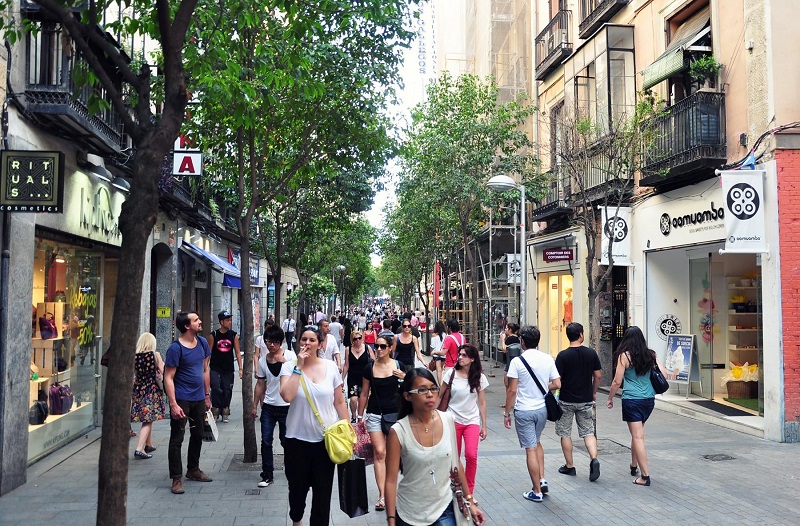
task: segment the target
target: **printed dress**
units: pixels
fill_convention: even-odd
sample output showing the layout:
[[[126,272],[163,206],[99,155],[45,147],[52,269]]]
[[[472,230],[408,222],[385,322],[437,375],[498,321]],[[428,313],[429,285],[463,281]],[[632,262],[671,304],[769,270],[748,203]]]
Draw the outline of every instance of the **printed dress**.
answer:
[[[164,392],[160,389],[156,382],[157,367],[153,351],[135,354],[135,377],[132,394],[131,415],[131,422],[153,422],[164,418],[165,410]]]

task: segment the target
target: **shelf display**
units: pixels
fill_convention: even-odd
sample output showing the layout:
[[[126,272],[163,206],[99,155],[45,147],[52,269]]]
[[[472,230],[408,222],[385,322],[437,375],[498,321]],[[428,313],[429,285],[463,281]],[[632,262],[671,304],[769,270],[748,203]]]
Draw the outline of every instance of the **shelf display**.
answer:
[[[762,338],[762,324],[759,285],[757,278],[741,277],[727,277],[727,290],[729,297],[728,324],[728,344],[729,362],[736,366],[740,366],[746,363],[751,364],[758,364]]]

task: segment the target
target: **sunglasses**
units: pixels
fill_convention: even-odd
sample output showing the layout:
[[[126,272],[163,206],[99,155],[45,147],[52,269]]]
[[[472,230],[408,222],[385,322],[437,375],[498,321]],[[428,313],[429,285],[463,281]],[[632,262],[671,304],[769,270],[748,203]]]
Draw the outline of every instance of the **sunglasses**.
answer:
[[[377,344],[374,346],[378,349],[385,349],[389,348],[389,345],[385,344]]]
[[[407,392],[410,394],[418,394],[425,395],[429,393],[437,393],[441,390],[439,389],[441,388],[433,386],[435,387],[427,388],[421,388],[410,390]]]
[[[362,339],[362,337],[355,337],[351,339],[354,341],[358,341]]]
[[[412,326],[409,324],[403,324],[402,327],[405,328],[409,328]]]

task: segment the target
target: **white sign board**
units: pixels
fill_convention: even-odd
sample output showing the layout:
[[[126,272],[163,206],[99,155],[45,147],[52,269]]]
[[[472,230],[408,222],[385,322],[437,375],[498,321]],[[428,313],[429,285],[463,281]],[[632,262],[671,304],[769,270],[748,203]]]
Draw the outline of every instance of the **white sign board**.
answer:
[[[764,196],[764,182],[765,172],[761,170],[729,170],[721,173],[725,210],[726,241],[725,252],[738,253],[760,253],[767,252],[765,229]]]
[[[520,254],[514,254],[506,253],[507,269],[507,284],[517,284],[521,283],[521,258]]]
[[[612,261],[614,266],[631,266],[631,209],[628,207],[601,207],[601,214],[603,229],[601,240],[601,265],[609,265],[609,250],[612,251]]]
[[[183,134],[175,140],[173,151],[173,168],[172,175],[177,177],[184,176],[202,176],[203,155],[201,151],[194,149],[190,149],[188,140]]]

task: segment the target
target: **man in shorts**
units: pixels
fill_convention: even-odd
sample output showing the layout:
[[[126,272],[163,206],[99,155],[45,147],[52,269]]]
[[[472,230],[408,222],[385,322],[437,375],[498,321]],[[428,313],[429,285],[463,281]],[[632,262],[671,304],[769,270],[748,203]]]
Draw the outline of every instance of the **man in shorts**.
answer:
[[[561,445],[566,463],[558,469],[560,474],[575,476],[577,472],[573,462],[573,445],[571,437],[573,414],[577,422],[579,437],[583,439],[590,458],[590,481],[596,481],[600,475],[600,465],[597,459],[597,442],[595,434],[595,410],[596,396],[602,374],[600,360],[595,350],[583,345],[584,340],[583,325],[574,322],[567,325],[566,334],[570,343],[569,347],[559,353],[555,361],[561,379],[560,402],[564,415],[555,424],[556,433],[561,439]]]
[[[544,452],[540,439],[547,420],[547,412],[544,399],[545,395],[531,376],[531,371],[545,390],[555,391],[561,387],[561,381],[554,360],[549,354],[539,351],[540,331],[534,326],[524,326],[519,332],[523,353],[512,361],[507,372],[509,383],[507,390],[506,407],[513,408],[515,425],[520,445],[526,452],[527,465],[533,488],[523,493],[525,499],[539,503],[543,502],[544,494],[548,492],[548,485],[544,475]],[[504,424],[506,428],[511,429],[511,413],[504,413]]]

